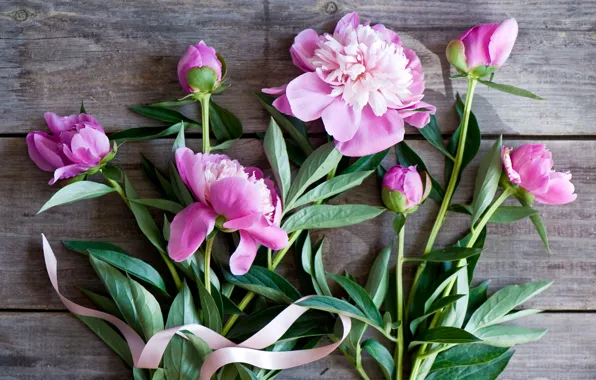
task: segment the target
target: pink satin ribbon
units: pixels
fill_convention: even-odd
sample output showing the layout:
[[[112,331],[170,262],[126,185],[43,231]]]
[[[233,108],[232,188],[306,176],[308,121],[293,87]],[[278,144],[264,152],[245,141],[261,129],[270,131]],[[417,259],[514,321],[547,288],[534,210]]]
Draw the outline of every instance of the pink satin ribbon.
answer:
[[[184,337],[182,330],[188,330],[205,341],[214,352],[207,356],[200,370],[200,380],[207,380],[225,365],[233,363],[243,363],[270,370],[279,370],[300,366],[320,359],[326,356],[336,349],[347,336],[351,328],[351,319],[347,316],[339,314],[343,327],[343,334],[340,340],[332,344],[311,349],[286,352],[270,352],[261,350],[277,342],[296,320],[310,308],[291,304],[262,329],[240,344],[234,343],[207,327],[197,324],[190,324],[164,330],[156,334],[145,344],[143,340],[133,329],[120,319],[106,313],[79,305],[65,298],[59,291],[57,276],[57,260],[45,236],[42,233],[43,247],[47,271],[52,284],[66,308],[74,314],[102,319],[112,324],[121,332],[128,344],[136,368],[157,369],[168,344],[174,335],[178,334]],[[305,297],[296,302],[309,298]]]

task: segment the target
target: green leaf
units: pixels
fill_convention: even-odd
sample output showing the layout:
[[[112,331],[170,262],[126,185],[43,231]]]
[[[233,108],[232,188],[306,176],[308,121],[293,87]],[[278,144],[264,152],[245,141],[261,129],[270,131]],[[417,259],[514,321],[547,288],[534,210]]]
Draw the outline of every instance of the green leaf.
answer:
[[[539,282],[528,283],[520,285],[510,285],[498,291],[494,294],[482,305],[474,312],[466,326],[466,330],[473,332],[478,330],[484,327],[492,325],[516,307],[549,287],[553,283],[548,281],[537,281]]]
[[[348,294],[356,304],[363,312],[367,318],[371,320],[379,326],[383,326],[383,319],[378,309],[364,288],[358,284],[350,280],[345,277],[327,273],[327,275],[339,284]]]
[[[88,249],[108,250],[122,253],[127,254],[123,249],[113,244],[107,242],[93,241],[71,240],[63,240],[62,242],[66,249],[86,255],[88,254]]]
[[[197,280],[197,285],[199,293],[199,296],[201,307],[203,314],[203,321],[204,325],[218,333],[222,331],[222,321],[220,313],[217,313],[218,307],[214,298],[209,292],[201,280]]]
[[[144,205],[131,201],[129,204],[131,210],[134,215],[139,227],[143,233],[152,244],[162,252],[166,252],[165,244],[161,233],[151,215]],[[134,199],[138,199],[138,196],[127,176],[124,177],[126,197],[131,200]]]
[[[341,172],[342,175],[356,172],[361,171],[366,171],[375,170],[381,163],[388,153],[389,149],[370,155],[361,157],[358,159],[351,165]]]
[[[343,314],[372,326],[384,333],[382,326],[367,318],[359,309],[345,301],[331,297],[325,296],[313,296],[311,297],[296,303],[298,305],[312,308],[317,310],[321,310],[334,313]]]
[[[418,171],[422,171],[427,172],[431,180],[432,186],[431,191],[429,195],[434,201],[441,203],[444,196],[444,191],[438,181],[433,177],[423,161],[403,140],[395,146],[397,156],[397,160],[399,164],[405,167],[417,165]]]
[[[445,148],[443,140],[439,126],[435,115],[430,115],[430,122],[424,127],[419,129],[419,131],[426,139],[429,143],[435,147],[449,159],[454,160],[454,158],[449,151]]]
[[[289,304],[301,298],[301,294],[284,278],[278,274],[265,268],[253,265],[245,275],[239,276],[235,276],[224,270],[224,276],[228,282],[250,291],[254,292],[270,299],[278,303],[284,303]]]
[[[524,309],[520,310],[515,310],[507,314],[496,321],[495,324],[499,324],[512,321],[520,318],[537,314],[542,312],[542,310],[536,309]]]
[[[458,274],[465,266],[456,267],[444,273],[437,281],[439,284],[428,298],[424,304],[424,311],[425,313],[429,310],[431,306],[447,286]]]
[[[207,356],[213,351],[205,341],[199,337],[190,332],[186,331],[184,333],[189,340],[196,351],[202,359],[204,361]]]
[[[158,332],[164,330],[164,322],[160,306],[155,297],[137,282],[128,277],[130,287],[134,304],[144,336],[147,341]]]
[[[406,215],[401,213],[396,213],[396,214],[392,223],[392,227],[395,234],[397,236],[399,235],[406,222]]]
[[[440,353],[436,358],[430,372],[445,368],[472,366],[489,362],[499,357],[507,352],[509,348],[503,348],[491,346],[483,344],[467,344],[463,345],[458,345],[450,349]]]
[[[169,101],[164,101],[151,104],[150,105],[150,106],[155,107],[167,108],[180,106],[190,104],[192,104],[196,102],[196,100],[192,98],[191,98],[186,99]]]
[[[276,121],[281,128],[293,139],[304,154],[309,155],[314,151],[306,133],[306,128],[304,122],[294,117],[281,114],[272,104],[275,98],[266,94],[257,94],[257,97],[263,106],[267,111]]]
[[[121,319],[123,318],[118,308],[112,299],[108,297],[98,294],[83,288],[79,287],[79,288],[85,295],[88,298],[103,311],[107,313],[115,316]]]
[[[212,152],[213,151],[217,150],[224,151],[228,150],[240,139],[234,139],[230,140],[227,140],[220,143],[211,147]]]
[[[517,206],[500,206],[492,216],[490,217],[489,222],[496,223],[509,223],[513,222],[518,221],[527,217],[531,217],[538,214],[538,210],[531,207]]]
[[[327,181],[322,183],[299,198],[296,201],[293,205],[293,208],[299,207],[309,203],[311,203],[329,198],[359,185],[364,181],[364,179],[375,171],[360,171],[356,172],[337,176]]]
[[[372,299],[377,308],[380,308],[386,297],[389,285],[389,272],[388,270],[391,253],[391,248],[386,246],[379,254],[371,266],[368,278],[365,287],[366,290]]]
[[[288,233],[299,230],[319,228],[335,228],[347,226],[360,223],[374,218],[381,214],[386,209],[372,206],[354,204],[356,205],[319,205],[309,206],[301,209],[286,219],[282,227]]]
[[[171,200],[175,198],[171,184],[169,182],[153,163],[142,154],[141,155],[141,167],[146,177],[150,180],[153,185],[160,193],[164,197]]]
[[[155,369],[152,377],[151,380],[167,380],[166,377],[166,373],[164,369],[162,368],[158,368],[156,369]]]
[[[476,309],[482,305],[488,298],[487,292],[490,280],[486,280],[475,287],[471,287],[469,292],[468,307],[467,305],[466,317],[463,324],[467,323],[467,322]]]
[[[277,183],[281,190],[280,194],[283,202],[286,201],[291,184],[291,173],[287,149],[283,135],[279,127],[272,117],[264,139],[264,151],[273,171]]]
[[[417,328],[420,324],[422,322],[430,316],[439,311],[451,305],[461,298],[466,295],[460,294],[450,295],[436,300],[429,308],[427,312],[423,315],[410,322],[410,331],[415,335]]]
[[[211,129],[218,141],[226,141],[238,139],[242,136],[243,128],[241,121],[230,111],[211,100],[209,106],[210,110],[209,115]]]
[[[105,178],[118,182],[122,182],[123,175],[121,170],[118,166],[106,165],[101,171]]]
[[[302,246],[301,255],[301,260],[302,266],[305,272],[311,276],[314,276],[314,272],[312,266],[313,261],[312,256],[312,245],[310,235],[307,231],[306,237]]]
[[[130,201],[143,205],[159,209],[170,212],[176,214],[184,209],[182,205],[176,202],[164,199],[157,199],[146,198],[142,199],[130,199]]]
[[[60,189],[46,202],[38,212],[39,214],[53,207],[61,205],[67,204],[81,200],[96,198],[115,191],[115,189],[104,184],[90,181],[79,181],[70,184]]]
[[[226,296],[222,294],[222,303],[224,315],[225,314],[243,315],[245,313],[241,310],[240,310],[238,306]]]
[[[463,171],[474,158],[480,149],[481,141],[481,132],[476,118],[473,112],[470,111],[467,136],[465,144],[464,152],[457,182],[458,184]],[[449,141],[446,149],[454,156],[455,156],[460,137],[461,127],[461,121],[460,125],[455,131]],[[461,120],[464,110],[464,104],[458,93],[457,95],[455,108]],[[453,162],[448,159],[445,163],[446,184],[449,182],[453,168]]]
[[[478,168],[475,184],[472,205],[472,219],[471,224],[474,225],[488,207],[492,203],[497,190],[502,171],[501,147],[502,145],[502,136],[499,136],[489,151],[484,156]]]
[[[541,218],[539,214],[530,215],[530,218],[544,245],[548,253],[551,254],[551,252],[548,240],[546,228],[543,223]],[[525,207],[529,207],[528,202],[521,197],[517,197],[521,205]]]
[[[170,234],[171,224],[167,218],[165,214],[164,215],[164,220],[162,229],[162,233],[165,240],[168,241],[170,240]]]
[[[135,329],[139,334],[143,334],[135,306],[131,289],[127,278],[115,268],[90,254],[89,259],[92,266],[106,287],[128,325]]]
[[[196,125],[200,125],[201,123],[195,120],[189,118],[177,111],[166,108],[161,107],[149,106],[133,106],[129,108],[135,112],[141,115],[154,119],[170,123],[177,123],[182,121]]]
[[[297,198],[303,194],[309,186],[323,177],[333,170],[339,162],[342,156],[335,147],[333,142],[329,142],[316,149],[311,155],[309,155],[301,167],[289,190],[286,204],[286,208],[291,209]]]
[[[84,103],[85,102],[81,101],[80,112],[81,114],[85,114],[87,113],[85,108]]]
[[[425,380],[496,380],[500,374],[505,368],[513,355],[514,351],[510,351],[505,353],[493,360],[482,364],[465,366],[459,366],[440,369],[431,373]],[[460,347],[469,347],[476,346],[478,345],[466,345]]]
[[[258,380],[258,377],[250,370],[245,366],[241,364],[237,363],[233,364],[237,369],[241,380]]]
[[[163,359],[164,366],[166,371],[168,380],[175,379],[185,380],[198,378],[202,359],[194,347],[191,342],[179,336],[175,335],[166,348]],[[185,281],[182,288],[174,300],[170,309],[165,327],[168,328],[195,323],[200,323],[199,317],[189,288]]]
[[[165,127],[145,127],[131,128],[121,131],[109,134],[108,137],[113,141],[120,145],[126,142],[133,141],[142,141],[155,139],[180,133],[180,130],[185,128],[188,129],[197,127],[197,125],[189,123],[184,124],[184,122],[179,122],[173,125]]]
[[[523,344],[533,342],[539,340],[548,331],[545,329],[539,329],[527,328],[519,326],[509,325],[491,325],[478,330],[474,333],[486,344],[498,347],[510,347],[517,344]]]
[[[172,152],[176,152],[177,149],[186,147],[185,138],[185,133],[184,122],[181,122],[182,126],[180,127],[176,138],[173,144],[172,148]]]
[[[164,295],[168,296],[165,283],[161,275],[153,267],[141,260],[116,251],[107,250],[89,249],[88,251],[95,257],[140,279],[152,285],[161,291]]]
[[[476,248],[448,247],[443,249],[433,251],[423,256],[417,257],[407,258],[407,261],[415,261],[438,262],[443,262],[454,261],[458,260],[465,259],[472,256],[479,255],[483,249]]]
[[[178,172],[178,171],[173,163],[170,163],[169,168],[169,172],[172,183],[172,188],[174,193],[183,206],[187,206],[195,202],[190,192],[186,187]]]
[[[511,85],[501,84],[490,81],[483,80],[479,79],[478,81],[483,84],[489,87],[497,90],[503,92],[518,96],[532,99],[537,100],[543,100],[545,99],[527,90],[516,87]]]
[[[76,317],[80,320],[103,341],[131,367],[134,366],[131,353],[127,343],[109,324],[100,319],[73,314]]]
[[[440,326],[427,330],[422,336],[416,337],[414,339],[410,345],[410,348],[416,345],[424,343],[458,344],[467,343],[474,343],[480,341],[479,338],[465,330],[459,328],[446,326]]]
[[[322,251],[324,240],[321,240],[317,245],[315,249],[316,252],[314,258],[314,277],[318,286],[322,294],[326,296],[332,296],[331,292],[328,285],[325,274],[324,266],[322,256],[323,256]]]
[[[387,380],[391,380],[394,369],[394,361],[392,356],[387,349],[380,343],[373,339],[369,339],[362,343],[362,348],[368,352],[377,362],[381,368],[384,375]]]

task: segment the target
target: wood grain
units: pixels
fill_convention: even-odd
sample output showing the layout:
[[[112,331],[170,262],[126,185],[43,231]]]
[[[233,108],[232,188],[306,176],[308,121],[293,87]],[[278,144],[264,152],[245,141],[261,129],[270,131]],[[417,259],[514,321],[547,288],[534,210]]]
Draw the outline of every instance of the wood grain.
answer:
[[[125,363],[80,322],[66,312],[47,313],[33,312],[0,312],[0,366],[2,370],[0,378],[25,380],[42,378],[46,380],[79,379],[99,379],[112,380],[133,378]],[[592,380],[596,374],[596,364],[593,359],[596,355],[596,345],[593,334],[593,321],[596,315],[592,313],[577,313],[571,314],[546,313],[523,319],[519,324],[527,327],[548,328],[549,332],[538,342],[515,347],[516,353],[500,379],[513,380],[547,379],[552,380]],[[357,375],[347,360],[337,351],[322,360],[297,368],[284,371],[279,378],[285,380],[328,379],[357,379]],[[384,379],[371,357],[364,355],[364,365],[372,380]]]
[[[160,267],[159,258],[138,230],[134,220],[116,195],[111,194],[103,198],[58,207],[36,216],[36,212],[55,190],[46,184],[47,173],[40,172],[28,158],[23,139],[0,139],[0,162],[12,162],[0,174],[0,206],[4,211],[0,218],[0,309],[64,309],[49,283],[42,260],[40,233],[45,233],[56,250],[59,260],[59,277],[66,296],[83,303],[82,295],[74,285],[101,289],[85,257],[64,250],[58,241],[63,239],[106,240],[121,245],[132,253]],[[596,141],[546,141],[554,156],[556,170],[571,170],[578,195],[577,202],[564,206],[539,206],[550,235],[553,255],[548,256],[530,222],[523,221],[507,225],[490,225],[486,248],[477,270],[477,280],[493,279],[491,289],[495,290],[510,283],[540,280],[556,280],[551,289],[525,305],[550,310],[596,310],[596,300],[591,291],[596,285],[596,258],[594,254],[596,231],[593,211],[596,206],[593,164],[596,160]],[[381,249],[391,242],[391,215],[387,213],[372,221],[346,228],[314,232],[314,239],[326,235],[325,262],[327,271],[338,273],[347,270],[363,282],[371,261]],[[171,140],[157,140],[152,142],[123,145],[117,159],[142,195],[151,197],[155,195],[140,171],[140,151],[163,167],[171,157]],[[436,210],[434,202],[429,200],[420,211],[408,218],[406,247],[409,255],[418,255],[429,233]],[[259,140],[243,139],[228,154],[246,164],[268,168]],[[378,204],[380,198],[375,180],[371,178],[358,188],[335,200],[342,203]],[[441,180],[443,162],[440,154],[424,141],[410,141],[410,145],[422,155],[431,171]],[[466,217],[451,215],[441,234],[437,247],[451,243],[466,232]],[[476,161],[462,182],[459,202],[469,202]],[[292,258],[287,258],[281,271],[292,279],[295,275]],[[200,139],[188,139],[190,147],[200,148]],[[394,162],[392,152],[384,163],[387,167]],[[410,277],[414,267],[407,267],[406,278]],[[483,153],[491,142],[487,141],[482,148]],[[507,141],[512,145],[519,145],[520,141]]]
[[[548,99],[542,102],[520,99],[485,88],[479,88],[475,108],[484,133],[518,135],[595,135],[590,121],[596,116],[596,77],[591,69],[596,56],[594,32],[596,4],[590,0],[539,3],[496,0],[489,1],[471,0],[454,4],[449,1],[430,0],[411,2],[380,0],[361,4],[356,1],[268,1],[258,2],[242,0],[193,2],[161,1],[148,4],[144,1],[71,2],[28,0],[24,2],[8,1],[0,3],[1,30],[0,87],[6,89],[0,93],[0,134],[21,133],[44,128],[42,114],[47,111],[68,114],[77,112],[82,99],[108,131],[160,123],[135,115],[126,108],[131,105],[174,99],[184,96],[177,82],[176,62],[188,45],[202,39],[215,46],[228,61],[231,86],[218,100],[241,118],[248,133],[266,130],[265,115],[253,95],[259,88],[284,84],[300,73],[292,66],[288,50],[295,34],[306,28],[330,32],[341,15],[351,10],[359,11],[363,18],[383,23],[399,32],[405,44],[415,50],[421,58],[426,76],[426,100],[437,106],[444,133],[452,131],[457,124],[452,107],[456,91],[464,91],[465,83],[449,81],[449,66],[444,58],[445,44],[477,22],[497,22],[507,16],[516,16],[520,24],[520,34],[511,57],[496,77],[495,81],[521,86]],[[196,115],[196,107],[188,106],[183,109],[190,116]]]

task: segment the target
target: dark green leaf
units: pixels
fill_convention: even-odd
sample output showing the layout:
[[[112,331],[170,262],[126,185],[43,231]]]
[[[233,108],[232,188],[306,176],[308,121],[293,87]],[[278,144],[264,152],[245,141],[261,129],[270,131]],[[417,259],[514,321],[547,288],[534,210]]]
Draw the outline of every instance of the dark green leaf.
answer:
[[[331,297],[323,296],[313,296],[311,297],[296,303],[298,305],[313,308],[313,309],[326,311],[334,313],[340,313],[368,324],[378,329],[379,331],[384,332],[381,325],[376,324],[376,322],[369,319],[356,307],[342,300]]]
[[[337,176],[327,181],[322,183],[299,198],[296,201],[293,205],[293,208],[299,207],[309,203],[311,203],[329,198],[359,185],[364,181],[364,179],[375,171],[360,171],[356,172]]]
[[[464,267],[454,267],[448,271],[442,274],[437,280],[438,285],[431,294],[428,298],[424,304],[424,314],[429,310],[431,306],[438,298],[442,293],[444,289],[445,289]]]
[[[141,260],[116,251],[92,249],[87,250],[95,257],[140,279],[154,286],[168,296],[165,283],[161,276],[153,267]]]
[[[429,195],[434,201],[441,203],[444,196],[444,191],[439,183],[434,178],[429,171],[425,164],[419,156],[403,141],[395,146],[397,156],[397,160],[400,165],[405,167],[412,166],[416,165],[418,171],[425,171],[430,177],[432,185],[431,191]]]
[[[445,147],[439,126],[435,115],[430,115],[430,122],[424,127],[418,130],[426,139],[429,143],[435,147],[447,157],[452,160],[455,158],[450,154]]]
[[[89,249],[107,250],[114,251],[126,254],[126,252],[121,248],[113,244],[107,242],[93,241],[66,240],[65,240],[61,241],[68,250],[76,252],[87,255]]]
[[[461,167],[458,176],[458,184],[461,177],[461,173],[474,158],[480,149],[481,139],[481,134],[477,120],[473,112],[470,111],[469,121],[467,135]],[[455,156],[460,137],[461,127],[461,122],[460,125],[453,134],[448,143],[447,150],[454,156]],[[456,97],[456,103],[455,108],[460,117],[460,121],[462,119],[464,110],[464,105],[458,93]],[[449,160],[445,161],[446,181],[448,183],[452,173],[453,167],[453,162]]]
[[[299,210],[294,214],[287,218],[282,227],[288,233],[299,230],[319,228],[337,228],[360,223],[374,218],[385,211],[383,208],[365,205],[358,205],[321,205],[309,206]]]
[[[228,315],[229,314],[240,315],[244,314],[244,312],[238,308],[238,306],[226,296],[222,294],[222,300],[223,310],[224,314]]]
[[[197,101],[193,98],[189,98],[187,99],[168,101],[164,101],[151,104],[150,106],[155,107],[167,108],[191,104],[195,103]]]
[[[218,141],[226,141],[238,139],[242,136],[243,129],[241,121],[232,113],[224,107],[220,106],[211,99],[209,107],[210,109],[209,116],[211,129]]]
[[[172,147],[172,152],[176,152],[177,149],[186,147],[185,138],[185,133],[184,122],[181,122],[182,126],[179,129],[179,131],[175,140]]]
[[[137,282],[128,277],[129,283],[134,304],[144,336],[147,341],[158,332],[164,330],[164,322],[160,306],[155,297]]]
[[[122,182],[123,175],[121,170],[119,167],[115,166],[107,165],[101,171],[105,178],[118,182]]]
[[[386,348],[374,339],[369,339],[362,343],[362,348],[368,352],[377,362],[381,368],[384,375],[387,380],[391,380],[394,369],[394,361],[392,356]]]
[[[305,272],[311,276],[314,276],[314,272],[312,266],[313,262],[312,255],[312,245],[310,235],[307,231],[306,237],[302,246],[301,255],[301,260],[302,266]]]
[[[472,343],[480,341],[479,338],[465,330],[454,327],[443,326],[430,329],[423,335],[415,338],[409,347],[419,344],[424,343],[458,344],[465,343]]]
[[[392,224],[393,230],[396,236],[399,236],[400,233],[405,224],[406,220],[406,215],[401,213],[396,213],[395,217]]]
[[[389,273],[388,269],[391,252],[390,246],[381,250],[370,269],[369,274],[365,288],[372,299],[377,308],[381,306],[386,297],[389,285]]]
[[[172,183],[172,188],[174,193],[183,206],[187,206],[195,202],[190,192],[186,187],[178,172],[178,171],[173,163],[170,163],[169,168],[169,173]]]
[[[415,335],[417,328],[420,324],[423,321],[435,313],[451,305],[464,296],[463,294],[457,294],[455,295],[451,295],[443,297],[438,299],[430,306],[428,310],[423,316],[419,317],[414,320],[410,322],[410,331]]]
[[[468,344],[464,345],[458,345],[450,349],[440,353],[435,360],[431,369],[432,372],[440,369],[447,368],[467,366],[472,366],[489,362],[499,357],[509,350],[506,348],[495,347],[483,344]]]
[[[130,199],[130,201],[143,205],[159,209],[170,212],[176,214],[184,209],[182,205],[176,202],[164,199],[152,199],[147,198],[143,199]]]
[[[388,153],[389,149],[370,155],[361,157],[357,160],[351,165],[340,173],[343,175],[360,171],[366,171],[375,170],[381,163]]]
[[[235,276],[224,270],[224,276],[227,281],[238,286],[266,297],[278,303],[290,303],[302,297],[300,293],[284,278],[278,274],[265,268],[253,265],[245,275],[239,276]]]
[[[530,98],[536,100],[544,100],[544,98],[534,94],[530,91],[513,86],[504,84],[501,84],[490,81],[481,80],[479,79],[478,81],[483,84],[489,87],[503,92],[522,97]]]
[[[189,118],[177,111],[161,107],[147,106],[133,106],[129,108],[135,112],[144,116],[154,119],[166,122],[173,123],[177,123],[183,121],[197,125],[201,124],[197,121]]]
[[[199,296],[201,307],[203,314],[203,324],[212,330],[216,332],[221,332],[222,326],[222,321],[220,313],[217,313],[218,307],[214,298],[207,290],[205,286],[201,280],[197,280],[197,285],[199,293]]]
[[[134,366],[131,353],[127,343],[109,324],[98,318],[89,317],[73,314],[79,319],[104,342],[127,363],[130,368]]]
[[[80,112],[81,114],[85,114],[87,113],[85,108],[84,103],[85,102],[81,101]]]
[[[346,291],[353,301],[364,313],[366,317],[381,327],[383,323],[381,314],[365,289],[358,284],[344,277],[328,273],[327,275],[339,284]]]
[[[490,217],[489,222],[496,223],[508,223],[517,221],[525,218],[526,217],[531,217],[538,214],[538,210],[531,207],[517,206],[500,206],[492,216]]]
[[[153,185],[160,193],[164,197],[171,200],[175,199],[172,187],[168,179],[166,179],[162,173],[157,169],[153,163],[142,154],[141,155],[141,167],[146,177],[150,180]]]
[[[487,293],[490,280],[486,280],[475,287],[470,288],[467,311],[465,320],[464,321],[464,325],[468,321],[471,316],[476,310],[479,307],[488,299]]]
[[[489,151],[484,156],[478,168],[475,184],[472,205],[472,219],[471,224],[474,225],[488,207],[492,203],[497,190],[502,171],[502,163],[501,154],[502,138],[500,135]]]
[[[496,380],[500,374],[505,368],[513,355],[514,351],[509,351],[496,358],[491,361],[476,365],[460,366],[440,369],[431,373],[425,380]],[[462,347],[473,347],[479,345],[467,345],[463,346],[458,346],[455,348]]]
[[[272,117],[264,140],[264,151],[272,169],[278,185],[281,191],[280,194],[283,202],[286,201],[291,184],[291,173],[287,149],[283,135],[279,127]]]
[[[108,297],[95,293],[83,288],[79,288],[85,295],[87,297],[96,305],[103,311],[107,313],[115,316],[121,319],[123,318],[118,308],[112,299]]]
[[[165,127],[143,127],[133,128],[109,134],[110,140],[115,141],[119,144],[122,144],[129,141],[142,141],[155,139],[172,135],[179,133],[182,127],[188,129],[197,127],[197,125],[187,123],[179,122],[173,125]]]
[[[545,227],[539,214],[535,214],[530,216],[530,218],[544,245],[548,253],[551,254],[550,248],[547,235],[546,227]],[[520,204],[525,207],[529,207],[530,206],[527,201],[525,201],[522,197],[518,197]]]
[[[115,191],[115,189],[104,184],[90,181],[79,181],[70,184],[60,189],[46,202],[38,212],[38,214],[56,206],[67,204],[81,200],[96,198]]]
[[[479,255],[482,251],[482,249],[476,248],[449,247],[447,248],[433,251],[423,256],[410,258],[407,258],[408,261],[418,261],[441,262],[454,261],[458,260],[465,259],[472,256]]]
[[[331,292],[326,279],[323,261],[322,254],[324,240],[321,240],[317,245],[315,249],[314,264],[314,278],[322,294],[326,296],[332,296]]]

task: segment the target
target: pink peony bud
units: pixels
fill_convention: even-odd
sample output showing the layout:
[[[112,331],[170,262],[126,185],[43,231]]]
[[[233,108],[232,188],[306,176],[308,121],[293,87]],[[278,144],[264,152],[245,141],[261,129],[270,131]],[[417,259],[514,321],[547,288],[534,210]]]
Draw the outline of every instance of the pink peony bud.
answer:
[[[52,135],[39,131],[29,133],[26,139],[30,157],[41,170],[54,172],[54,176],[49,183],[53,184],[59,180],[73,177],[97,167],[113,158],[113,153],[110,148],[110,142],[103,129],[94,117],[87,114],[83,114],[61,117],[48,111],[44,116]]]
[[[414,212],[423,201],[427,198],[432,186],[430,181],[430,177],[425,172],[425,184],[423,185],[420,173],[417,171],[415,166],[405,167],[398,165],[391,168],[384,176],[382,186],[382,196],[385,206],[392,211],[405,214]]]
[[[187,50],[178,63],[177,69],[179,81],[185,92],[190,94],[200,92],[206,93],[211,92],[217,87],[222,78],[222,63],[217,56],[215,49],[205,44],[203,40],[196,45],[189,46]]]
[[[551,152],[546,149],[545,145],[539,144],[524,144],[514,150],[507,147],[502,147],[502,159],[504,168],[509,180],[512,184],[517,185],[531,195],[536,202],[547,204],[564,204],[569,203],[575,200],[577,196],[574,192],[574,186],[570,181],[572,175],[568,172],[557,172],[552,170],[553,164]]]
[[[475,26],[464,33],[459,39],[451,41],[448,45],[446,51],[447,60],[460,72],[469,73],[477,77],[483,77],[494,72],[498,68],[504,64],[511,52],[517,37],[518,31],[518,25],[515,19],[511,18],[504,21],[500,24],[483,24]]]
[[[178,213],[172,222],[168,250],[170,257],[176,261],[183,261],[195,252],[216,226],[225,232],[239,231],[240,243],[230,259],[230,267],[233,274],[241,275],[247,272],[255,258],[260,244],[275,250],[286,247],[289,243],[287,233],[279,227],[282,214],[281,201],[272,181],[263,177],[263,173],[258,168],[246,168],[225,155],[194,153],[189,148],[179,148],[175,155],[178,170],[183,181],[193,194],[197,201]]]

